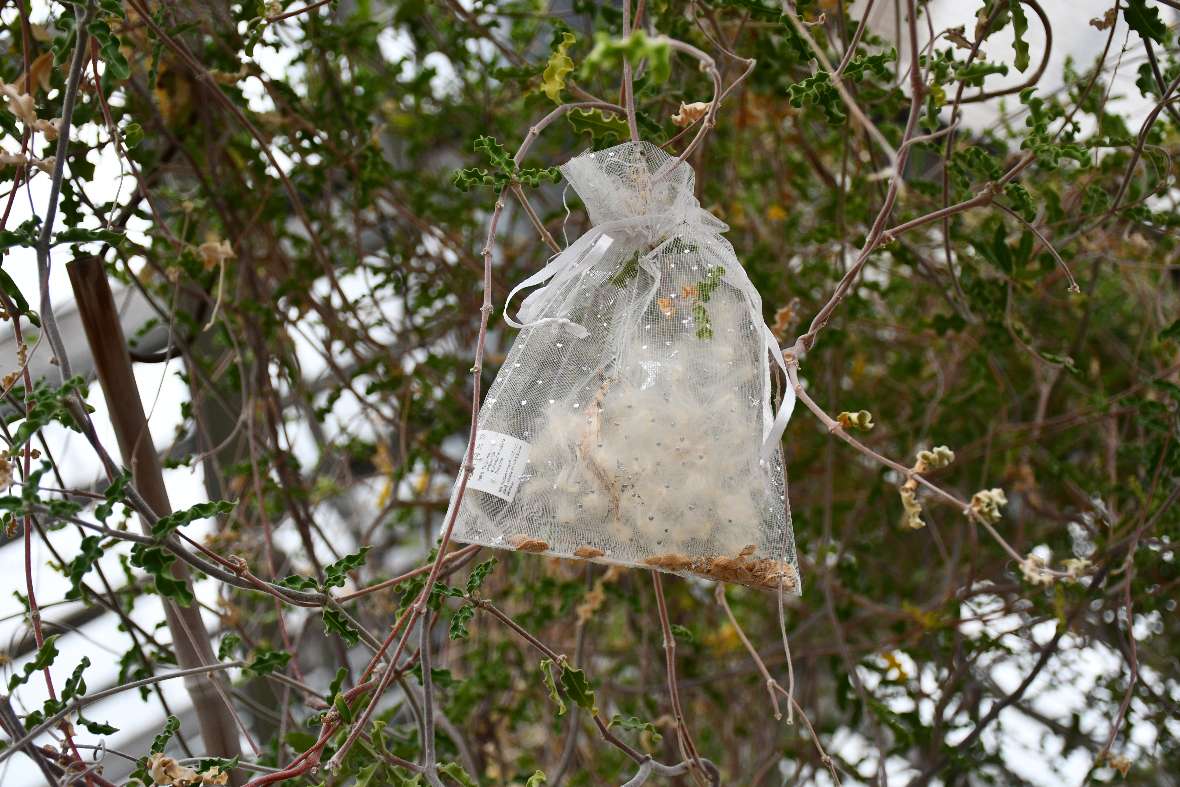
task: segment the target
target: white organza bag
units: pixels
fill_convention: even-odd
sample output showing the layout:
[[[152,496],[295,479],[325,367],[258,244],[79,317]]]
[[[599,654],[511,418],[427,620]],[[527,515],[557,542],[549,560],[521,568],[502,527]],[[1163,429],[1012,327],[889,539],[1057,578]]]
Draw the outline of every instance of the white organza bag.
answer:
[[[456,519],[455,541],[649,568],[798,593],[799,584],[780,440],[795,400],[789,385],[776,418],[771,402],[771,362],[783,363],[776,341],[761,317],[761,300],[722,233],[728,227],[700,207],[694,196],[694,171],[650,143],[630,143],[576,157],[559,169],[584,201],[594,227],[512,292],[544,284],[522,302],[517,321],[505,319],[521,329],[481,409],[473,470]]]

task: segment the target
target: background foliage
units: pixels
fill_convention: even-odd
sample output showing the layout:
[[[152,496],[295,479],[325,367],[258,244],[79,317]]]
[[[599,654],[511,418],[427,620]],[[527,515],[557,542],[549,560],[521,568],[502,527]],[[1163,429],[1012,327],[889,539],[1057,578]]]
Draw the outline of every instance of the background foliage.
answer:
[[[680,105],[709,100],[709,79],[661,36],[688,42],[714,57],[726,86],[757,62],[721,105],[713,131],[692,155],[703,205],[722,219],[809,394],[828,421],[801,406],[785,438],[805,593],[785,610],[799,710],[792,725],[775,720],[765,680],[710,585],[673,579],[663,582],[686,732],[729,784],[1019,784],[1098,783],[1173,784],[1180,770],[1175,541],[1180,535],[1180,300],[1176,238],[1177,52],[1172,1],[1120,0],[1090,24],[1109,33],[1106,49],[1046,77],[1033,30],[1060,25],[1032,0],[962,3],[962,27],[935,31],[923,3],[877,3],[875,27],[859,27],[865,3],[641,0],[641,33],[627,36],[619,7],[591,2],[150,3],[17,3],[2,7],[4,304],[20,356],[54,353],[51,304],[69,300],[68,280],[31,277],[34,255],[56,267],[98,254],[115,285],[136,289],[158,312],[128,338],[137,362],[166,364],[183,384],[172,434],[156,434],[172,492],[203,478],[205,504],[160,518],[144,507],[129,476],[76,437],[67,456],[53,449],[68,427],[95,437],[77,396],[100,397],[89,375],[4,378],[8,549],[27,556],[3,711],[6,765],[66,783],[121,781],[133,768],[147,783],[216,783],[235,763],[200,758],[241,754],[233,777],[307,784],[617,784],[685,757],[666,677],[659,607],[646,573],[466,549],[443,563],[432,591],[420,566],[435,543],[469,426],[489,211],[505,200],[490,272],[492,304],[550,256],[514,195],[525,194],[553,238],[577,237],[586,221],[550,167],[578,151],[627,139],[626,120],[601,109],[576,109],[547,127],[518,166],[510,157],[533,123],[565,101],[618,100],[623,63],[634,66],[638,129],[644,138],[683,149]],[[226,680],[204,709],[231,700],[245,743],[237,753],[203,745],[191,716],[120,738],[115,730],[165,700],[155,681],[178,670],[157,596],[201,609]],[[83,713],[87,667],[56,652],[72,634],[53,614],[85,609],[119,622],[116,692],[134,679],[146,684]],[[788,685],[774,598],[730,587],[731,612],[778,683]],[[419,597],[432,621],[433,668],[424,687],[416,635],[375,672],[397,682],[379,693],[365,664]],[[873,455],[908,466],[937,444],[953,449],[954,463],[916,470],[962,502],[984,489],[1002,488],[1007,502],[998,521],[982,521]],[[513,337],[493,313],[481,383],[485,392]],[[441,778],[414,765],[426,758],[420,715],[435,713]],[[1111,94],[1115,70],[1136,72],[1141,112]],[[65,578],[37,597],[33,563],[44,563]],[[136,342],[167,325],[165,352],[137,352]],[[908,19],[922,39],[915,97]],[[35,747],[10,745],[54,714]],[[99,479],[93,486],[61,477],[72,464]],[[988,123],[961,123],[970,105],[990,110]],[[65,107],[71,74],[80,82],[76,107]],[[63,147],[55,119],[72,119]]]

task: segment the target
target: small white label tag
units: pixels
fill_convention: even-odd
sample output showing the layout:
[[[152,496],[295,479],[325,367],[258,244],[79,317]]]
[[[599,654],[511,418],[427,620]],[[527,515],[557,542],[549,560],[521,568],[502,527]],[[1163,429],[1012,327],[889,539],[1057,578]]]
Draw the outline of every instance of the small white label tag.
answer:
[[[525,472],[530,444],[510,435],[482,429],[477,432],[473,463],[474,469],[468,481],[467,487],[485,492],[510,502],[516,493],[522,476]]]
[[[610,235],[604,234],[599,237],[585,254],[579,263],[578,267],[584,270],[591,268],[603,258],[613,243],[613,239]]]

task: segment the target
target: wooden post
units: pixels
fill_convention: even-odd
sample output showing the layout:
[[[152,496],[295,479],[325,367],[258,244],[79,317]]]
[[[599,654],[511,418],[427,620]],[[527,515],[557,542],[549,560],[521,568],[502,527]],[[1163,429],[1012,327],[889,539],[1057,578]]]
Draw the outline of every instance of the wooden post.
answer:
[[[167,491],[133,372],[116,306],[101,258],[87,256],[68,263],[67,268],[98,378],[104,393],[123,461],[130,468],[135,487],[158,517],[172,513]],[[241,754],[237,725],[228,705],[229,689],[222,673],[191,676],[184,679],[197,716],[205,749],[209,756],[232,758]],[[164,609],[179,667],[186,669],[215,663],[211,641],[197,606],[183,607],[164,597]],[[175,577],[187,580],[187,567],[178,561],[172,565]],[[140,518],[144,531],[150,534],[150,523]]]

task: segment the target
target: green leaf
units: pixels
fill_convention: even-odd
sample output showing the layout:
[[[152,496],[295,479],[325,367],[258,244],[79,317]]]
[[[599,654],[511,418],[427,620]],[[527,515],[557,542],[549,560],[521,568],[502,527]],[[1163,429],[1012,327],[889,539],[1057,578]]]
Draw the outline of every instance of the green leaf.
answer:
[[[24,316],[36,325],[39,325],[39,320],[31,313],[29,305],[19,288],[9,275],[8,273],[0,269],[0,286],[12,301],[18,312],[22,316]]]
[[[1168,327],[1164,328],[1158,335],[1158,339],[1165,340],[1170,339],[1180,341],[1180,318],[1171,323]]]
[[[134,148],[141,142],[144,136],[144,131],[141,125],[135,121],[125,126],[123,130],[123,139],[124,145],[128,148]]]
[[[281,586],[298,590],[313,590],[319,587],[317,580],[311,577],[299,575],[289,575],[275,583]]]
[[[285,669],[291,658],[292,653],[270,649],[258,649],[253,658],[243,670],[244,674],[252,676],[261,676],[273,673]]]
[[[76,395],[83,399],[85,386],[83,378],[76,376],[65,381],[60,388],[53,387],[46,380],[36,380],[32,393],[28,394],[29,408],[27,413],[21,413],[24,417],[14,433],[12,444],[8,449],[11,454],[27,442],[41,429],[51,423],[57,422],[74,431],[80,430],[66,401]]]
[[[679,639],[685,642],[690,643],[695,642],[695,636],[693,632],[685,626],[678,624],[671,624],[671,630],[675,639]]]
[[[163,753],[168,742],[180,729],[180,724],[179,719],[175,716],[169,716],[163,729],[160,733],[156,735],[148,753],[155,754]]]
[[[697,292],[696,297],[699,301],[708,303],[712,295],[720,286],[725,272],[725,268],[721,266],[711,266],[708,271],[705,278],[696,285]]]
[[[444,764],[437,765],[438,772],[449,777],[454,781],[463,787],[480,787],[466,772],[458,763],[451,762]]]
[[[78,227],[71,227],[58,232],[53,236],[52,245],[57,245],[68,243],[102,242],[112,245],[116,245],[122,241],[124,237],[122,233],[107,229],[86,229]]]
[[[473,595],[479,590],[489,574],[493,571],[497,563],[496,558],[490,558],[474,567],[469,574],[466,584],[466,594]]]
[[[356,645],[360,640],[359,632],[351,625],[346,617],[338,610],[328,607],[324,607],[322,616],[325,634],[338,634],[349,646]]]
[[[566,695],[578,705],[596,714],[595,697],[592,686],[583,670],[575,669],[563,662],[560,683]]]
[[[453,640],[466,639],[469,635],[467,625],[474,616],[475,612],[475,604],[467,603],[459,608],[451,617],[449,629],[449,638]]]
[[[156,591],[162,596],[173,599],[183,606],[190,606],[195,599],[186,581],[177,578],[172,574],[171,566],[175,561],[175,556],[161,547],[138,544],[132,547],[130,558],[131,564],[143,569],[153,576]]]
[[[574,63],[567,53],[568,49],[576,42],[576,38],[571,32],[563,32],[559,43],[550,58],[542,75],[541,91],[555,103],[561,104],[561,93],[564,88],[566,78],[574,68]]]
[[[332,699],[332,705],[340,715],[341,719],[347,724],[351,723],[353,716],[352,711],[343,695],[336,694]]]
[[[33,674],[52,665],[59,653],[55,644],[59,635],[52,635],[47,637],[32,659],[24,665],[20,673],[15,673],[9,678],[8,690],[9,694],[17,687],[26,683]]]
[[[544,659],[540,663],[544,684],[548,690],[549,697],[558,705],[558,716],[563,716],[567,710],[567,706],[563,699],[563,696],[579,706],[589,710],[593,713],[597,713],[593,688],[584,671],[574,668],[564,661],[557,665],[552,659]],[[559,671],[558,679],[554,680],[553,671],[556,667]]]
[[[614,113],[608,113],[598,109],[573,109],[567,113],[566,117],[575,134],[585,134],[589,136],[592,145],[604,147],[630,139],[629,131],[626,121],[623,117]]]
[[[237,634],[229,633],[224,636],[219,644],[218,651],[218,659],[222,661],[232,659],[235,652],[241,643],[241,639]]]
[[[72,673],[66,680],[62,688],[61,695],[62,701],[67,701],[84,694],[87,689],[83,673],[90,665],[90,659],[84,656]]]
[[[115,503],[124,502],[126,498],[126,489],[132,479],[129,470],[123,469],[108,486],[104,493],[104,501],[96,506],[94,511],[96,519],[105,524],[113,512]]]
[[[291,730],[284,737],[284,741],[296,752],[301,753],[307,751],[316,743],[317,737],[303,730]]]
[[[371,763],[357,770],[354,787],[378,787],[373,781],[380,763]]]
[[[461,598],[464,596],[463,591],[458,588],[449,586],[442,582],[436,582],[433,587],[427,601],[427,606],[432,610],[437,611],[441,609],[446,598]]]
[[[15,247],[26,247],[31,248],[35,246],[37,242],[40,220],[37,216],[23,222],[13,230],[0,230],[0,252]]]
[[[795,107],[814,106],[822,109],[828,122],[834,125],[842,124],[846,119],[843,101],[828,72],[821,70],[806,78],[787,87],[787,95],[790,104]],[[888,80],[891,73],[887,64],[897,59],[896,49],[892,49],[873,55],[859,54],[850,61],[842,75],[843,81],[862,82],[869,74],[880,80]]]
[[[979,60],[957,67],[954,72],[954,80],[963,82],[971,86],[981,86],[986,76],[994,75],[1007,75],[1009,71],[1007,64],[990,62]]]
[[[645,721],[633,716],[623,716],[619,714],[614,714],[607,726],[611,728],[617,727],[624,730],[634,732],[646,732],[651,736],[652,742],[657,744],[662,740],[662,736],[652,722]]]
[[[79,546],[79,551],[70,562],[67,573],[72,588],[66,594],[67,599],[78,599],[82,597],[82,590],[81,585],[85,576],[104,553],[101,543],[101,536],[89,535],[83,538]]]
[[[525,787],[539,787],[548,784],[546,775],[543,771],[537,770],[530,776],[525,785]]]
[[[1017,70],[1023,73],[1028,67],[1030,63],[1029,43],[1026,38],[1029,24],[1027,16],[1020,0],[1008,0],[1013,23],[1015,59],[1014,64]]]
[[[111,735],[119,732],[119,729],[107,723],[98,722],[85,718],[80,712],[77,719],[79,724],[86,728],[91,734],[98,735]]]
[[[347,668],[342,666],[338,669],[336,674],[330,683],[328,693],[329,698],[333,699],[339,695],[348,674]]]
[[[556,682],[553,675],[554,663],[552,659],[545,658],[540,663],[540,668],[542,675],[543,683],[547,690],[549,698],[558,706],[557,715],[564,716],[567,711],[567,705],[559,694]]]
[[[463,192],[479,186],[487,186],[500,191],[510,183],[517,182],[527,185],[536,186],[545,181],[556,182],[560,179],[560,172],[556,167],[538,168],[518,168],[515,161],[495,138],[488,136],[478,136],[473,143],[473,149],[484,154],[492,167],[491,171],[481,168],[465,168],[454,173],[452,183]]]
[[[323,588],[343,587],[347,581],[347,574],[363,565],[367,554],[373,547],[365,545],[358,552],[347,555],[339,560],[330,564],[324,568],[324,579]]]
[[[1168,30],[1166,25],[1160,17],[1158,8],[1153,5],[1149,7],[1146,0],[1126,0],[1123,9],[1124,19],[1130,28],[1139,34],[1143,39],[1157,42],[1161,44],[1165,43],[1168,35]]]
[[[221,773],[227,774],[237,768],[240,758],[236,756],[232,758],[208,757],[201,758],[194,769],[203,774],[208,771],[213,771],[215,776]]]
[[[667,41],[659,37],[649,37],[643,29],[636,29],[626,38],[616,38],[603,31],[596,32],[594,46],[586,58],[581,69],[583,75],[590,77],[596,74],[609,73],[613,74],[620,71],[624,60],[637,69],[644,60],[648,61],[647,77],[653,85],[663,84],[670,77],[671,48]]]
[[[152,534],[156,539],[163,540],[175,530],[197,520],[226,514],[233,510],[235,503],[228,501],[211,501],[197,504],[187,509],[175,512],[159,518],[152,526]]]

